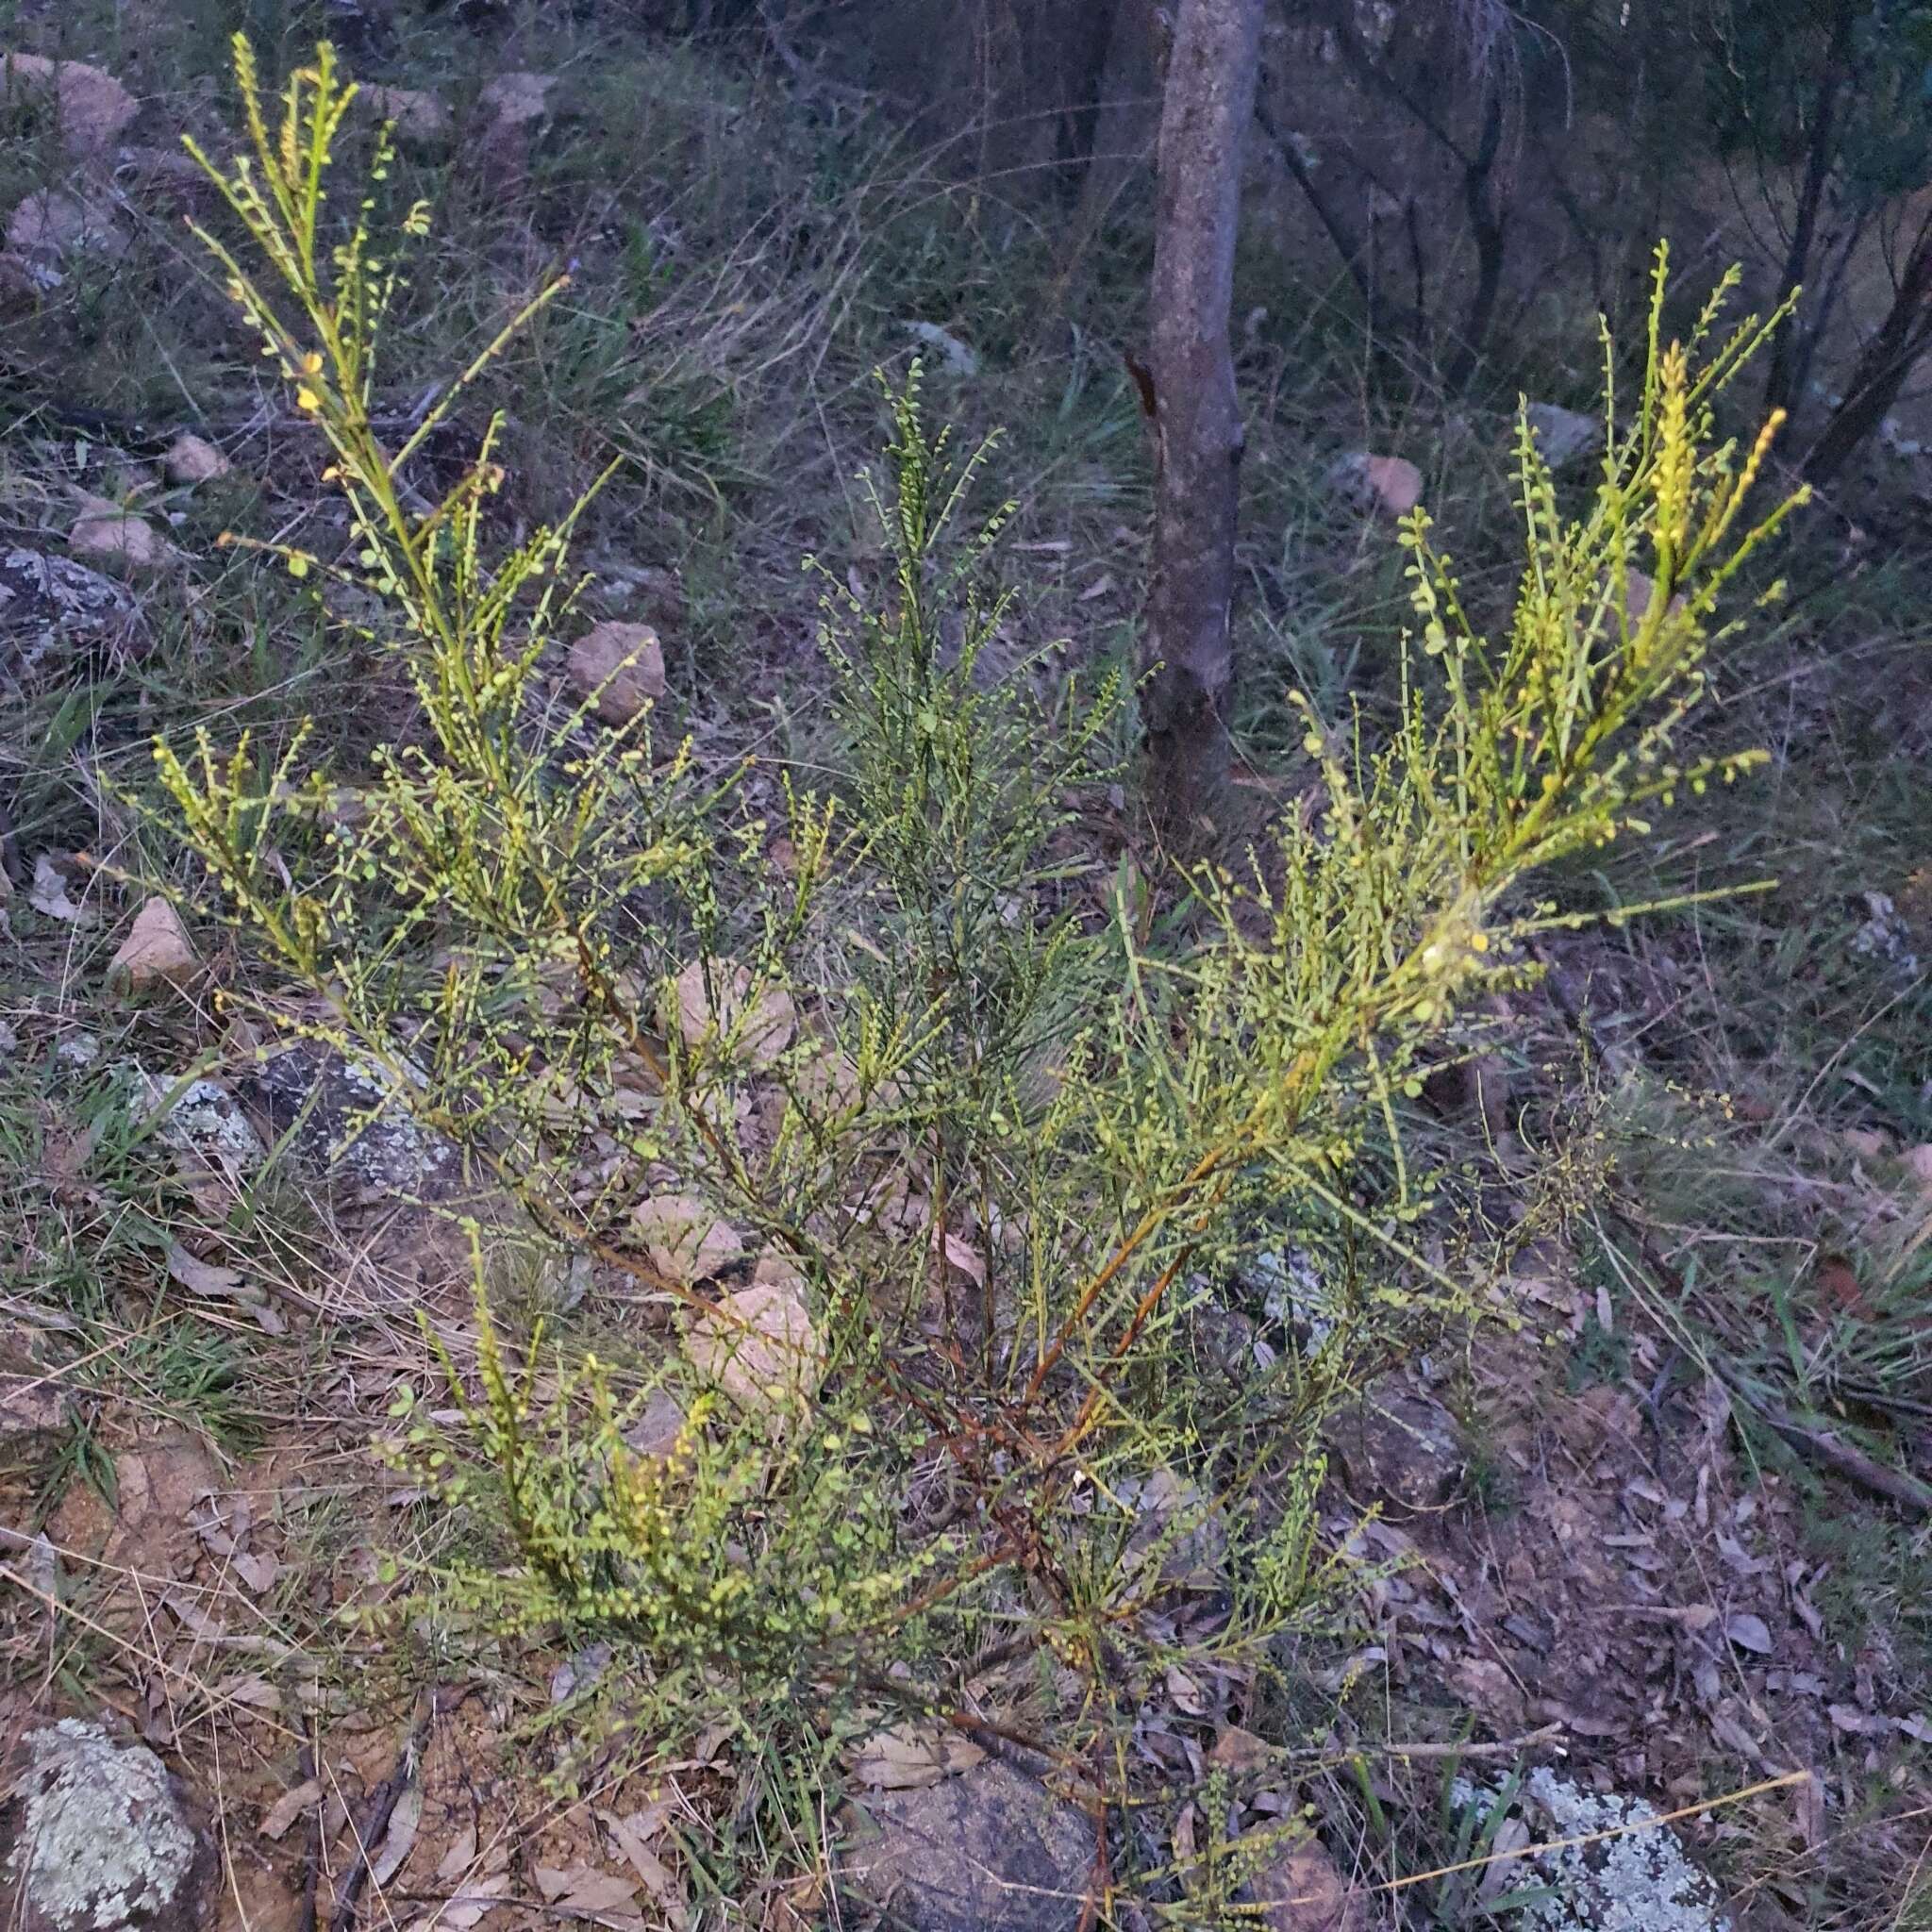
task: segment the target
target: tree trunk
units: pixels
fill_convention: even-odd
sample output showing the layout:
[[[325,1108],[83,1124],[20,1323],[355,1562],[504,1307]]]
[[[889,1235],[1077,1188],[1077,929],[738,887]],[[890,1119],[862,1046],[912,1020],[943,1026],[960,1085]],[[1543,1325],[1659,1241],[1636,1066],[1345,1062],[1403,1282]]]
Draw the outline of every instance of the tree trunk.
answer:
[[[1840,0],[1812,112],[1807,163],[1779,291],[1780,303],[1801,288],[1808,274],[1818,218],[1838,148],[1837,103],[1849,73],[1854,10],[1848,0]],[[1797,394],[1796,365],[1800,358],[1796,315],[1785,315],[1774,328],[1764,400],[1767,409],[1790,408]],[[1819,313],[1811,322],[1809,335],[1814,341],[1828,317]]]
[[[1493,180],[1505,127],[1505,102],[1499,86],[1491,85],[1478,148],[1463,169],[1465,204],[1477,261],[1477,277],[1457,348],[1447,377],[1447,386],[1454,394],[1465,390],[1479,367],[1501,286],[1507,234],[1506,219]]]
[[[1064,82],[1060,90],[1061,109],[1057,133],[1057,156],[1061,165],[1060,187],[1063,199],[1077,206],[1094,153],[1120,0],[1084,0],[1074,16]]]
[[[1232,678],[1230,630],[1239,467],[1243,445],[1229,337],[1242,145],[1254,110],[1263,0],[1179,0],[1163,98],[1151,316],[1151,358],[1157,441],[1154,564],[1143,659],[1142,713],[1146,727],[1146,796],[1156,824],[1182,850],[1199,849],[1220,800],[1228,766],[1227,709]]]
[[[1920,229],[1902,271],[1890,308],[1879,329],[1865,349],[1845,387],[1844,397],[1805,460],[1804,473],[1807,481],[1827,483],[1880,425],[1896,401],[1914,367],[1932,341],[1932,220]]]

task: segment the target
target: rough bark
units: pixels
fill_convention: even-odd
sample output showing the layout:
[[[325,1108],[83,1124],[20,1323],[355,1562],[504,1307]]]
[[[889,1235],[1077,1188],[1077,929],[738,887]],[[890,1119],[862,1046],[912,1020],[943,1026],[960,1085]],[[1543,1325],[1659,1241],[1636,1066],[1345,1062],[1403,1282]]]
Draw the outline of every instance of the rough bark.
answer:
[[[1845,386],[1844,396],[1803,464],[1806,479],[1815,483],[1829,482],[1879,425],[1897,400],[1915,366],[1932,344],[1932,220],[1922,225],[1900,274],[1892,303],[1883,323],[1864,350]]]
[[[1808,275],[1818,220],[1839,143],[1837,104],[1849,76],[1854,8],[1840,0],[1812,111],[1807,163],[1779,292],[1781,302],[1802,287]],[[1799,391],[1795,364],[1799,354],[1794,316],[1787,315],[1779,321],[1774,335],[1766,386],[1766,408],[1789,408]],[[1822,331],[1825,317],[1814,317],[1810,330],[1813,339]]]
[[[1488,97],[1479,145],[1463,169],[1465,204],[1477,260],[1477,278],[1456,353],[1445,380],[1452,393],[1466,390],[1480,364],[1501,287],[1507,230],[1506,215],[1493,179],[1505,127],[1505,103],[1500,89],[1492,87]]]
[[[1254,111],[1263,0],[1179,0],[1164,92],[1160,131],[1150,358],[1158,444],[1153,580],[1143,657],[1147,799],[1163,835],[1185,847],[1199,847],[1223,792],[1228,762],[1227,710],[1233,671],[1230,633],[1239,470],[1243,436],[1235,386],[1229,329],[1243,141]]]

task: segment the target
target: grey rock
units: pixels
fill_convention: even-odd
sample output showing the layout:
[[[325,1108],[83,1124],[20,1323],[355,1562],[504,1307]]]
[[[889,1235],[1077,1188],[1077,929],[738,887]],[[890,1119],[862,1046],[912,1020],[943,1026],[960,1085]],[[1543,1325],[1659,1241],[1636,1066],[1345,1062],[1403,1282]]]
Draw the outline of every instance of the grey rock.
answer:
[[[965,341],[939,325],[924,320],[908,320],[902,325],[906,332],[925,347],[937,353],[948,374],[965,380],[978,375],[980,365],[978,356]]]
[[[1601,447],[1604,437],[1604,425],[1594,416],[1557,406],[1540,403],[1526,404],[1524,414],[1536,437],[1545,461],[1553,471],[1559,471]]]
[[[89,643],[129,644],[139,637],[138,606],[128,591],[111,579],[71,559],[12,545],[0,554],[0,670],[19,676],[32,672],[59,646]]]
[[[1089,1817],[997,1759],[989,1758],[962,1774],[924,1788],[871,1793],[848,1807],[851,1829],[840,1874],[845,1888],[880,1909],[886,1924],[904,1932],[1073,1932],[1079,1924],[1096,1846]]]
[[[1402,1513],[1441,1508],[1454,1495],[1464,1474],[1465,1458],[1457,1424],[1447,1409],[1425,1395],[1384,1382],[1333,1418],[1324,1432],[1328,1446],[1341,1459],[1359,1500],[1379,1499]]]
[[[118,1743],[97,1722],[66,1719],[30,1733],[24,1741],[26,1763],[8,1798],[4,1832],[6,1854],[0,1876],[9,1896],[8,1921],[30,1932],[188,1932],[202,1921],[217,1860],[183,1787],[144,1745]]]
[[[1674,1829],[1654,1824],[1656,1811],[1644,1799],[1591,1792],[1543,1765],[1528,1774],[1517,1802],[1524,1824],[1513,1834],[1524,1843],[1590,1838],[1592,1841],[1531,1855],[1511,1882],[1544,1885],[1552,1895],[1524,1907],[1520,1924],[1538,1932],[1730,1932],[1715,1882],[1692,1863]],[[1457,1804],[1466,1806],[1494,1796],[1459,1778],[1451,1790]]]
[[[375,1191],[414,1195],[432,1192],[459,1176],[460,1159],[455,1144],[416,1121],[392,1092],[378,1068],[348,1058],[318,1042],[302,1041],[269,1054],[257,1068],[252,1085],[276,1136],[291,1134],[290,1151],[296,1161]]]

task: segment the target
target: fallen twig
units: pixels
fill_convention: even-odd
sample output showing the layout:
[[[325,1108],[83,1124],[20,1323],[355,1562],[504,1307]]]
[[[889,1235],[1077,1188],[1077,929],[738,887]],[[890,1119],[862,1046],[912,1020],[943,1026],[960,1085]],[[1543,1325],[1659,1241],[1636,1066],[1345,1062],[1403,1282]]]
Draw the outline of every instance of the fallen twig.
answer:
[[[352,1932],[361,1890],[368,1878],[373,1853],[383,1840],[399,1799],[418,1774],[421,1758],[436,1707],[434,1696],[425,1701],[425,1707],[399,1753],[394,1769],[374,1793],[362,1819],[353,1824],[356,1840],[354,1855],[338,1890],[330,1922],[330,1932]]]
[[[1904,1472],[1887,1466],[1843,1441],[1832,1430],[1802,1424],[1774,1405],[1727,1383],[1755,1411],[1769,1427],[1793,1448],[1921,1518],[1932,1516],[1932,1489]]]
[[[1377,1743],[1374,1748],[1381,1754],[1407,1758],[1491,1758],[1513,1756],[1525,1749],[1560,1739],[1566,1727],[1558,1720],[1513,1738],[1485,1742],[1410,1742],[1390,1741]]]
[[[1718,1379],[1736,1402],[1740,1402],[1793,1449],[1919,1517],[1932,1517],[1932,1488],[1903,1471],[1887,1466],[1849,1443],[1829,1428],[1799,1422],[1773,1399],[1706,1355],[1700,1361],[1706,1372]],[[1625,1212],[1619,1216],[1637,1241],[1640,1256],[1653,1274],[1682,1292],[1684,1285],[1681,1275],[1660,1253],[1645,1230]]]
[[[319,1885],[323,1860],[325,1797],[319,1790],[316,1801],[309,1808],[302,1872],[302,1906],[297,1932],[317,1932]],[[298,1777],[306,1783],[317,1777],[317,1758],[312,1747],[305,1746],[298,1758]]]

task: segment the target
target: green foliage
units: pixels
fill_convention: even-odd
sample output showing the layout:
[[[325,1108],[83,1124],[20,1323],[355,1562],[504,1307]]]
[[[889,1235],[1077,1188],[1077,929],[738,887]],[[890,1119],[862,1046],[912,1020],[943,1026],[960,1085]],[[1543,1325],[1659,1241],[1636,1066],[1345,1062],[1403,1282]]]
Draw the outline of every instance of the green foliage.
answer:
[[[798,1717],[801,1685],[834,1710],[884,1696],[951,1704],[984,1655],[1050,1654],[1084,1685],[1066,1714],[1097,1747],[1182,1657],[1277,1670],[1346,1574],[1319,1539],[1320,1422],[1392,1332],[1470,1306],[1481,1257],[1456,1279],[1407,1236],[1434,1197],[1405,1151],[1398,1117],[1461,1008],[1528,973],[1524,942],[1563,917],[1522,891],[1533,870],[1647,826],[1645,812],[1752,761],[1685,758],[1727,581],[1768,529],[1740,511],[1768,447],[1714,442],[1712,402],[1759,338],[1753,325],[1714,342],[1715,300],[1687,345],[1661,341],[1659,261],[1645,384],[1580,518],[1567,517],[1526,430],[1519,458],[1528,556],[1509,631],[1478,636],[1422,514],[1404,526],[1415,622],[1399,724],[1384,743],[1299,700],[1324,802],[1276,824],[1240,869],[1194,873],[1169,916],[1129,859],[1108,876],[1079,820],[1113,770],[1122,691],[1082,692],[1054,653],[1019,653],[989,568],[1002,516],[956,537],[984,450],[959,464],[922,425],[917,377],[891,399],[886,475],[871,491],[889,571],[879,586],[827,576],[824,635],[844,771],[823,793],[785,772],[707,774],[696,753],[558,698],[546,657],[572,610],[568,520],[491,556],[492,439],[440,503],[421,502],[404,474],[441,408],[394,452],[371,425],[375,343],[398,282],[367,202],[343,225],[325,185],[348,96],[326,50],[290,80],[274,127],[238,55],[252,150],[217,176],[267,281],[209,237],[232,295],[330,443],[354,537],[345,558],[277,552],[297,575],[335,574],[380,598],[419,704],[416,723],[346,786],[292,748],[265,771],[241,747],[156,751],[176,826],[229,923],[249,932],[280,982],[259,1015],[354,1056],[546,1231],[649,1290],[661,1363],[634,1389],[603,1360],[508,1342],[481,1306],[475,1365],[444,1358],[461,1418],[445,1427],[404,1404],[399,1455],[485,1540],[487,1556],[420,1575],[424,1600],[459,1626],[621,1642],[624,1684],[657,1681],[653,1720]],[[1329,1339],[1202,1368],[1231,1280],[1290,1228],[1319,1250],[1372,1253],[1372,1269],[1332,1270]],[[654,1390],[683,1417],[671,1453],[649,1457],[627,1438]],[[1207,1590],[1222,1604],[1183,1641],[1174,1606]]]
[[[835,1656],[878,1667],[895,1653],[876,1636],[933,1564],[929,1555],[897,1557],[891,1503],[868,1479],[863,1416],[847,1435],[822,1424],[804,1433],[773,1427],[770,1416],[734,1416],[715,1393],[699,1394],[662,1442],[636,1444],[637,1428],[664,1382],[653,1377],[623,1401],[614,1396],[610,1371],[592,1354],[553,1374],[539,1325],[516,1365],[480,1292],[477,1299],[476,1396],[439,1342],[437,1350],[474,1456],[452,1456],[443,1425],[421,1419],[407,1389],[391,1409],[399,1432],[382,1453],[441,1505],[500,1530],[499,1562],[457,1562],[443,1569],[438,1586],[473,1619],[502,1635],[558,1634],[572,1644],[616,1637],[631,1647],[649,1703],[629,1696],[630,1721],[653,1731],[688,1722],[720,1674],[796,1693]]]

